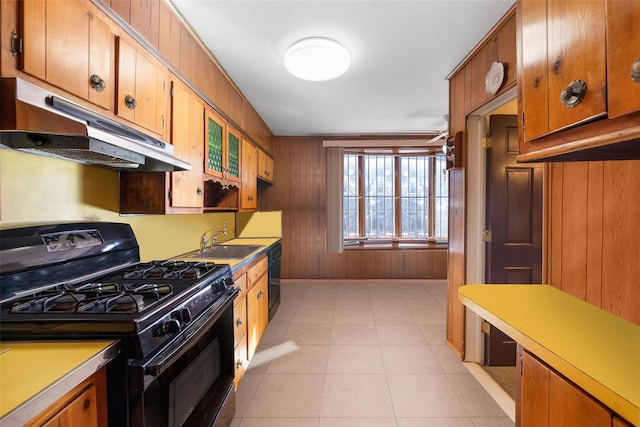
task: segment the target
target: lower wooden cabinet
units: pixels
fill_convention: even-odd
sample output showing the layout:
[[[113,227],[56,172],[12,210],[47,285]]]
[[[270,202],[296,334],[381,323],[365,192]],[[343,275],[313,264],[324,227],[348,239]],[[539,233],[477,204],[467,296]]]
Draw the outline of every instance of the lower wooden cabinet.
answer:
[[[268,265],[267,255],[261,257],[247,268],[234,272],[234,285],[241,291],[234,302],[234,341],[235,387],[237,388],[240,381],[251,360],[268,324],[268,277],[267,273]]]
[[[104,367],[76,387],[40,414],[25,425],[25,427],[100,427],[107,425],[106,375]]]
[[[518,351],[518,362],[520,366],[520,372],[516,403],[516,427],[572,427],[576,426],[585,427],[625,427],[629,425],[616,416],[612,411],[583,390],[556,372],[550,367],[519,346]]]

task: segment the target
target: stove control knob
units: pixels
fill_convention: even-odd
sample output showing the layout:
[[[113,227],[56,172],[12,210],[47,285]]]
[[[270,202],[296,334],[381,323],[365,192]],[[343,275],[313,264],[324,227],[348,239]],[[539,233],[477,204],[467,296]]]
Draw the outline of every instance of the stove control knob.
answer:
[[[160,334],[161,335],[174,334],[180,332],[181,328],[179,321],[176,319],[171,319],[164,322],[161,327]]]
[[[187,323],[191,321],[192,320],[192,316],[189,309],[190,308],[184,307],[178,310],[174,311],[171,315],[172,318],[177,320],[182,323]]]

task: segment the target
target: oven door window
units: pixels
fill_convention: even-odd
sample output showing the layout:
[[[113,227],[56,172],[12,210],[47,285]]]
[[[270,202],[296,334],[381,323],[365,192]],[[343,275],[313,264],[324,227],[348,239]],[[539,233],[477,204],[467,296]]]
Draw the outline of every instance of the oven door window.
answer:
[[[180,373],[169,385],[169,427],[179,427],[183,425],[198,403],[202,400],[206,393],[216,381],[220,374],[220,349],[219,340],[216,338],[213,342],[206,347],[187,368]]]
[[[219,316],[201,324],[181,332],[181,337],[171,344],[170,348],[148,361],[131,364],[130,390],[143,390],[132,395],[131,420],[132,427],[152,426],[157,427],[208,427],[213,424],[233,385],[233,326],[232,307],[230,304]]]

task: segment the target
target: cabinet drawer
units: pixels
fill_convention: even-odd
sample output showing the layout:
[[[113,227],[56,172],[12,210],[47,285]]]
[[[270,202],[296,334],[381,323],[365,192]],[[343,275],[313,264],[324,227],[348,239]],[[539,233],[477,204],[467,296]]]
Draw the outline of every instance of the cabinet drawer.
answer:
[[[251,288],[262,275],[267,271],[268,265],[268,261],[266,256],[264,256],[252,266],[248,269],[247,274],[248,288]]]
[[[241,339],[246,335],[247,327],[247,316],[246,299],[243,297],[234,307],[233,311],[234,315],[234,346],[237,346]]]
[[[234,275],[234,287],[240,291],[234,302],[234,306],[239,304],[240,300],[244,300],[246,295],[247,287],[247,283],[246,274],[243,272],[242,274],[236,277]]]

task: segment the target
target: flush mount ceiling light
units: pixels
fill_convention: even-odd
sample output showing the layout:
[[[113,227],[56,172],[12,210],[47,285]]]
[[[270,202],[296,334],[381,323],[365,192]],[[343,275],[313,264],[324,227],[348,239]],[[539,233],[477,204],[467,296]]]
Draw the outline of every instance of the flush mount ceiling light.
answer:
[[[286,69],[293,75],[301,79],[312,81],[324,81],[333,79],[339,77],[347,71],[350,65],[350,56],[347,50],[341,45],[335,41],[327,38],[315,37],[301,40],[293,44],[286,52],[284,62]]]

